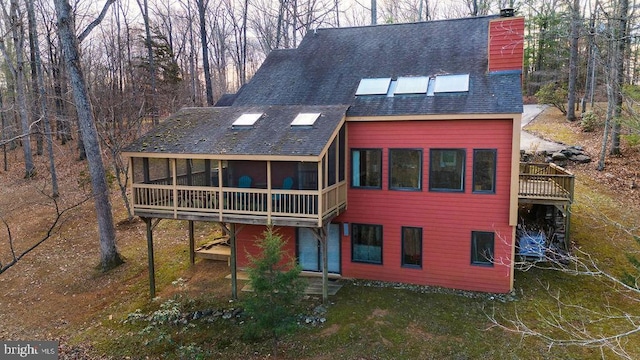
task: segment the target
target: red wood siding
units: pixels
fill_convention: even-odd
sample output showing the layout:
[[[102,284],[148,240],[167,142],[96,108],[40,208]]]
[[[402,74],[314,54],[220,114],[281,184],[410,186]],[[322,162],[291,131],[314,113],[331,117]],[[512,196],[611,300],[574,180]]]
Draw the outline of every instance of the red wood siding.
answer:
[[[524,42],[524,17],[513,17],[511,18],[501,18],[490,22],[489,29],[489,71],[516,70],[521,70],[523,66],[523,60],[524,52],[523,48]]]
[[[257,239],[263,238],[263,233],[266,229],[266,226],[246,225],[236,225],[236,228],[241,228],[236,237],[237,251],[237,263],[239,268],[246,267],[250,264],[248,254],[254,257],[260,255],[260,250],[257,245]],[[285,245],[284,249],[293,259],[296,255],[296,235],[295,228],[289,227],[275,227],[274,229],[280,234],[285,241]]]
[[[471,231],[487,231],[496,233],[495,256],[508,262],[511,258],[512,229],[509,225],[509,205],[511,166],[512,120],[462,120],[458,121],[430,121],[349,123],[349,148],[383,148],[382,190],[348,188],[348,210],[336,220],[343,222],[383,225],[383,265],[357,263],[351,261],[351,241],[349,237],[342,237],[342,275],[348,277],[420,284],[490,292],[509,292],[511,284],[511,269],[507,266],[496,264],[492,267],[486,267],[471,265]],[[465,175],[465,193],[429,192],[429,150],[433,148],[460,148],[466,150]],[[422,191],[389,191],[389,148],[423,148]],[[496,194],[473,194],[471,190],[473,167],[473,149],[497,149]],[[401,267],[401,226],[421,227],[423,231],[423,269],[410,269]]]

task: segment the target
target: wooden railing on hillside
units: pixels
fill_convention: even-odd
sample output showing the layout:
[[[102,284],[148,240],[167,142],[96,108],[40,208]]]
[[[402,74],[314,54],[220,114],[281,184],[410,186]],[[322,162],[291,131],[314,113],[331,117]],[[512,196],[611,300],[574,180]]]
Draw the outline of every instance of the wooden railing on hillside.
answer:
[[[523,199],[556,200],[572,202],[574,193],[574,175],[565,169],[552,163],[520,163],[519,186],[519,198]]]

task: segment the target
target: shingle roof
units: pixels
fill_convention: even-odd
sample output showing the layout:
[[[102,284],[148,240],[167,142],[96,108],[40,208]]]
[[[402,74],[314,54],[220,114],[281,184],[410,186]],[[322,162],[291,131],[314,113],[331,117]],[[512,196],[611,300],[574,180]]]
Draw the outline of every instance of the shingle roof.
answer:
[[[272,51],[251,81],[238,93],[233,105],[276,104],[280,105],[301,104],[311,105],[328,104],[354,105],[348,111],[349,116],[470,113],[522,113],[522,102],[519,72],[507,72],[499,74],[487,74],[488,27],[490,22],[495,16],[415,23],[329,29],[321,29],[307,34],[297,49]],[[433,76],[439,74],[470,74],[470,87],[468,93],[455,93],[437,94],[433,97],[414,95],[387,97],[383,95],[355,97],[355,92],[360,80],[366,78],[413,76]]]
[[[344,118],[347,106],[298,106],[239,106],[229,107],[183,108],[125,149],[128,152],[187,154],[269,155],[310,156],[319,156]],[[312,113],[310,112],[322,113],[312,127],[293,127],[289,125],[299,113]],[[250,129],[232,127],[232,123],[244,113],[265,113]]]

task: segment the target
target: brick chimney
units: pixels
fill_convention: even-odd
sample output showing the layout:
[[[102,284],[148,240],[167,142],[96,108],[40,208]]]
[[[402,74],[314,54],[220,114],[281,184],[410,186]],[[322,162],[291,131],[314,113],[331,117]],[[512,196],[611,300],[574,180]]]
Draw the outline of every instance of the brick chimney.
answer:
[[[522,70],[523,66],[524,46],[524,17],[513,17],[513,11],[501,11],[501,17],[490,21],[489,26],[489,52],[488,71],[491,72],[511,70]]]

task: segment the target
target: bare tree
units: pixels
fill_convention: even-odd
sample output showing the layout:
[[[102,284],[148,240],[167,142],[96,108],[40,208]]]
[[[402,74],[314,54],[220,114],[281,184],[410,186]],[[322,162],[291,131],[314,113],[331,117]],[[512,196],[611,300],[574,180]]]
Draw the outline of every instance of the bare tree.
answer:
[[[156,68],[152,44],[151,28],[150,24],[149,13],[148,0],[141,0],[136,0],[138,4],[143,17],[145,32],[145,41],[147,52],[147,58],[149,71],[151,98],[149,111],[151,114],[153,124],[157,124],[159,121],[158,117],[157,100],[156,72]]]
[[[570,45],[569,68],[568,91],[567,120],[572,121],[576,120],[575,110],[576,98],[576,89],[578,74],[578,47],[581,23],[580,4],[580,0],[574,0],[571,9],[571,28]]]
[[[626,45],[628,41],[627,32],[627,22],[629,10],[629,4],[628,0],[619,0],[619,4],[618,13],[616,17],[618,23],[614,32],[615,54],[613,66],[616,70],[613,91],[614,111],[613,116],[614,120],[611,126],[611,146],[610,155],[617,155],[621,153],[620,148],[620,133],[621,127],[619,119],[621,117],[623,101],[622,92],[625,76],[624,67],[625,63],[624,58],[626,51]]]
[[[101,259],[101,266],[104,272],[124,262],[117,251],[115,233],[105,169],[102,161],[100,145],[85,81],[80,63],[80,57],[78,49],[78,44],[80,37],[76,37],[75,32],[74,20],[71,14],[71,8],[67,0],[55,0],[55,4],[58,21],[58,32],[63,47],[63,51],[73,91],[81,132],[84,141],[87,157],[98,224]],[[100,16],[89,25],[94,27],[101,21],[109,6],[115,0],[108,0]],[[89,27],[81,34],[88,34]]]
[[[26,86],[24,74],[25,63],[23,50],[24,48],[24,29],[22,20],[22,14],[17,0],[11,0],[9,12],[7,12],[4,0],[0,1],[6,23],[10,27],[13,40],[16,50],[16,66],[12,61],[11,57],[7,51],[4,40],[0,39],[0,49],[5,59],[7,65],[15,80],[17,102],[22,131],[21,139],[23,144],[23,149],[25,165],[25,178],[31,178],[35,173],[35,167],[32,154],[30,136],[31,132],[26,95]]]
[[[29,32],[32,43],[31,50],[33,60],[33,64],[36,75],[35,85],[38,92],[36,92],[41,116],[44,124],[44,134],[47,144],[47,150],[49,158],[49,166],[51,178],[52,190],[52,197],[55,198],[59,196],[58,182],[54,158],[52,134],[47,104],[46,97],[46,93],[39,46],[38,35],[35,18],[34,4],[34,0],[27,0],[27,10],[29,21]]]
[[[206,10],[208,6],[209,0],[196,0],[197,5],[200,24],[200,34],[202,50],[203,64],[203,68],[205,80],[206,97],[207,101],[207,105],[212,106],[214,103],[214,99],[212,82],[209,63],[209,56],[207,36],[206,21]]]

